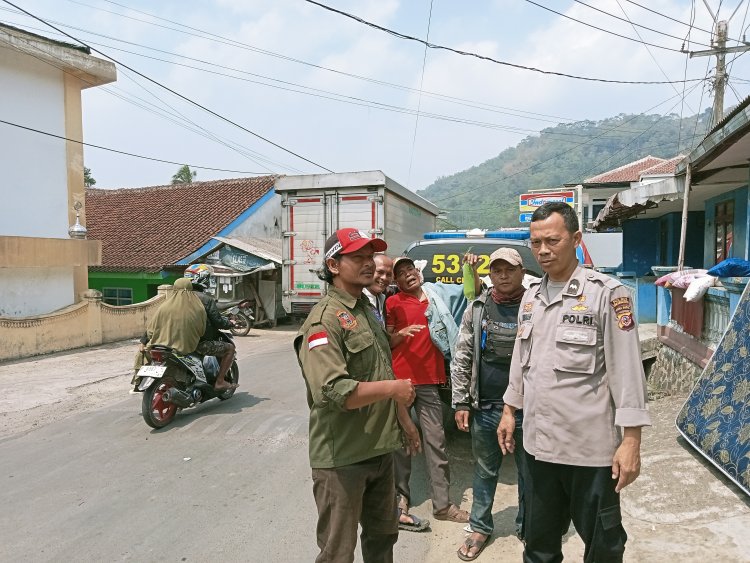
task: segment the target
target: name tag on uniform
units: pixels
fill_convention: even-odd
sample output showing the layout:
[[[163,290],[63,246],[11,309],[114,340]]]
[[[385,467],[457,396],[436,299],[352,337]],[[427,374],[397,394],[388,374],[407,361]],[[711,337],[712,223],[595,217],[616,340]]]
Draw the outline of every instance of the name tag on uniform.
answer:
[[[308,339],[308,349],[311,350],[319,346],[326,345],[328,344],[327,332],[323,331],[309,335]]]

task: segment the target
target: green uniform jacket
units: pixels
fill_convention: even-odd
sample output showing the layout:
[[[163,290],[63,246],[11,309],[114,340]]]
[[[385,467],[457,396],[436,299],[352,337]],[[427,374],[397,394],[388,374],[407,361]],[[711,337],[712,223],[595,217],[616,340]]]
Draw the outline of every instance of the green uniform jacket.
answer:
[[[344,291],[330,286],[328,293],[312,310],[295,338],[294,345],[307,389],[307,399],[310,410],[309,429],[309,452],[311,468],[317,469],[341,467],[394,451],[403,445],[396,414],[396,403],[391,400],[383,400],[355,410],[346,410],[344,404],[348,396],[360,382],[370,382],[395,379],[392,369],[390,349],[386,333],[372,313],[370,304],[365,296],[357,299]]]

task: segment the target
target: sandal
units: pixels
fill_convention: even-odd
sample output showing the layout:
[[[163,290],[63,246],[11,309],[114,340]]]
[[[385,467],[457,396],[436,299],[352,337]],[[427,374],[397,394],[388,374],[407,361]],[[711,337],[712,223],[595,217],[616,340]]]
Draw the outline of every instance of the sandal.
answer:
[[[462,510],[453,503],[446,508],[434,513],[433,515],[437,520],[448,521],[459,523],[469,523],[469,514],[466,510]]]
[[[470,535],[464,542],[463,547],[467,553],[462,553],[461,548],[457,549],[457,556],[464,561],[473,561],[480,555],[487,543],[489,536],[486,536],[483,540],[476,539],[472,539]],[[467,555],[472,548],[477,549],[473,555]]]
[[[417,532],[425,530],[429,527],[430,522],[426,519],[422,519],[399,508],[399,517],[398,528],[402,530]],[[400,518],[402,515],[410,518],[412,522],[402,522]]]

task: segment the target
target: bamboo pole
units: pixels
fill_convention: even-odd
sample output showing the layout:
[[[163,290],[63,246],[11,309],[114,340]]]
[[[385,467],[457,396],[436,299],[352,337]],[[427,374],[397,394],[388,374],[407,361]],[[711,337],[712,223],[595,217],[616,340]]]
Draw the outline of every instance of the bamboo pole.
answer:
[[[683,203],[681,229],[678,263],[678,271],[682,271],[684,268],[684,261],[688,218],[689,196],[691,188],[691,164],[689,161],[687,164],[684,190],[683,195]]]

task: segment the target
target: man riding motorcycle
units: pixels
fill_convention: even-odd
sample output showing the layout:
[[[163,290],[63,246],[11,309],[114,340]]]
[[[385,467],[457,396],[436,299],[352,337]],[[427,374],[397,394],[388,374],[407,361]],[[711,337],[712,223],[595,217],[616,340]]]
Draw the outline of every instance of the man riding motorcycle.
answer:
[[[202,335],[195,351],[199,354],[216,356],[220,363],[220,367],[214,387],[216,391],[223,391],[237,387],[237,385],[228,383],[224,378],[231,367],[235,352],[235,345],[220,336],[219,329],[229,329],[234,323],[221,315],[213,297],[205,292],[210,287],[210,279],[214,269],[205,264],[195,264],[190,266],[185,270],[184,277],[191,281],[193,291],[203,305],[206,313],[205,331]]]

